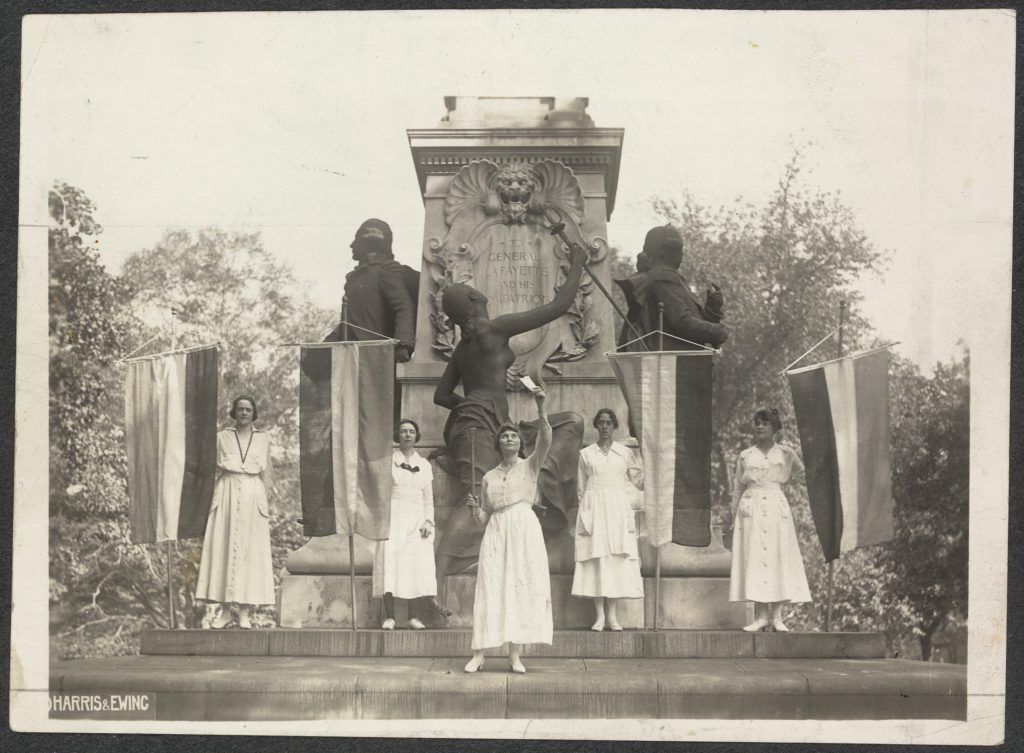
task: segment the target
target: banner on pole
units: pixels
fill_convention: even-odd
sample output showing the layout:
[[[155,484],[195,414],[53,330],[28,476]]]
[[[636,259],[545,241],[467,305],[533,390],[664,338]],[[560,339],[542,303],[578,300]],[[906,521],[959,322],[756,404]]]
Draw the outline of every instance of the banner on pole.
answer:
[[[889,455],[890,439],[888,404],[888,351],[881,350],[787,372],[795,409],[806,473],[810,507],[826,561],[837,559],[842,552],[891,540],[894,526]]]
[[[711,543],[710,530],[712,351],[678,351],[674,352],[612,353],[608,355],[629,409],[631,423],[642,451],[645,476],[644,500],[646,533],[651,544],[657,547],[669,542],[690,546],[705,547]]]
[[[130,529],[132,543],[151,543],[204,536],[216,472],[217,393],[219,372],[219,350],[215,345],[198,349],[171,353],[128,362],[125,386],[125,415]]]
[[[387,539],[389,533],[394,395],[394,343],[390,341],[361,341],[302,347],[300,355],[300,491],[305,535],[356,534],[375,540]]]

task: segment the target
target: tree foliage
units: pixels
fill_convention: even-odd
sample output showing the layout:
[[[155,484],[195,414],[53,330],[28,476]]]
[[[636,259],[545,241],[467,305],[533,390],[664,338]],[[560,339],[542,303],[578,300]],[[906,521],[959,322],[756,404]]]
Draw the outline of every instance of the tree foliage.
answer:
[[[49,301],[50,571],[51,631],[55,657],[132,652],[138,627],[152,618],[161,619],[156,566],[146,550],[128,543],[127,499],[121,378],[115,361],[128,350],[138,327],[127,304],[131,290],[125,282],[109,274],[99,260],[97,247],[102,228],[94,217],[95,206],[81,190],[58,181],[48,195],[52,226],[49,232]]]
[[[177,343],[222,341],[221,401],[225,417],[231,396],[244,391],[258,396],[261,424],[271,431],[276,445],[277,494],[272,497],[272,541],[276,569],[304,541],[297,523],[297,355],[281,343],[319,339],[330,326],[331,315],[312,305],[289,269],[267,255],[257,234],[229,233],[215,229],[167,232],[159,244],[130,257],[121,276],[112,275],[101,265],[96,248],[102,229],[95,217],[96,207],[80,189],[57,182],[49,198],[53,226],[50,232],[50,581],[52,656],[67,658],[136,652],[138,631],[145,626],[168,626],[166,547],[132,544],[129,537],[122,370],[116,360],[140,346],[152,353],[170,345],[170,307],[176,308]],[[201,547],[199,540],[172,545],[175,610],[186,626],[195,626],[199,615],[190,607]]]
[[[969,454],[969,357],[944,364],[938,364],[932,378],[924,378],[910,363],[896,362],[891,415],[893,419],[893,485],[897,522],[895,539],[877,552],[876,564],[894,576],[887,591],[890,600],[904,608],[908,624],[919,641],[922,659],[931,657],[935,636],[943,629],[967,621],[967,593],[970,461]]]
[[[680,229],[684,242],[683,274],[698,292],[714,281],[722,287],[726,302],[726,321],[731,334],[716,365],[713,408],[715,495],[720,511],[728,506],[729,476],[736,454],[750,442],[750,417],[759,406],[776,406],[787,416],[793,416],[788,387],[780,371],[838,326],[840,303],[846,301],[848,313],[844,333],[847,349],[866,343],[871,331],[856,307],[861,297],[854,284],[863,276],[880,270],[883,258],[857,226],[854,216],[837,195],[810,189],[802,181],[799,151],[785,167],[777,187],[765,206],[759,209],[741,203],[711,210],[687,196],[681,201],[655,199],[655,212]],[[835,357],[834,341],[817,352],[812,358]],[[796,439],[791,430],[786,438]]]
[[[298,477],[297,353],[282,343],[319,340],[332,325],[333,314],[313,305],[290,269],[264,250],[259,234],[212,229],[167,231],[158,243],[129,257],[121,275],[111,275],[99,261],[97,209],[80,189],[58,182],[50,194],[50,576],[52,654],[57,658],[135,652],[140,627],[168,624],[164,547],[135,546],[129,542],[121,356],[163,331],[149,351],[167,347],[172,308],[178,345],[220,341],[222,350],[220,397],[223,423],[232,396],[245,392],[257,397],[261,425],[272,433],[277,482],[270,504],[274,569],[304,541],[299,526]],[[654,201],[655,211],[681,229],[686,247],[682,271],[698,292],[713,280],[723,287],[731,336],[716,364],[713,417],[716,518],[725,524],[731,471],[737,454],[750,443],[749,418],[756,407],[775,404],[788,418],[782,440],[799,447],[789,389],[780,371],[836,327],[840,301],[846,301],[845,352],[879,344],[858,310],[858,279],[881,270],[884,261],[838,197],[805,186],[798,153],[785,168],[775,191],[763,208],[741,203],[713,210],[691,199]],[[943,635],[962,636],[966,622],[969,449],[969,364],[966,357],[938,367],[930,378],[908,362],[894,358],[891,376],[892,464],[897,528],[893,542],[845,554],[834,571],[834,628],[884,631],[894,654],[930,658]],[[792,626],[818,630],[823,622],[827,573],[802,486],[790,495],[814,603],[792,609]],[[174,599],[187,625],[196,624],[191,602],[201,541],[175,545]],[[610,261],[614,279],[632,275],[634,259],[613,248]],[[835,340],[825,343],[806,363],[836,355]]]
[[[221,342],[220,416],[225,427],[229,422],[227,414],[232,399],[239,394],[250,394],[258,401],[259,425],[270,433],[275,467],[275,488],[271,495],[271,536],[275,573],[281,569],[288,554],[302,545],[298,481],[298,351],[283,344],[320,340],[331,329],[333,314],[312,304],[290,267],[275,260],[264,247],[258,233],[231,232],[216,228],[204,228],[194,233],[187,230],[168,230],[154,247],[137,252],[127,259],[122,273],[135,292],[131,305],[146,319],[167,320],[172,309],[176,312],[177,329],[183,344]],[[194,617],[191,600],[198,569],[202,541],[179,542],[183,562],[180,598],[188,616]]]
[[[684,240],[683,273],[698,292],[711,282],[720,284],[726,296],[726,322],[732,332],[716,365],[713,404],[716,517],[726,525],[731,471],[738,452],[750,444],[750,416],[758,406],[776,406],[789,420],[784,422],[783,441],[799,448],[790,392],[781,371],[837,327],[841,302],[845,302],[844,352],[848,354],[880,343],[858,309],[857,281],[884,268],[885,257],[871,244],[838,194],[811,190],[803,181],[799,151],[786,166],[777,187],[763,208],[737,203],[713,210],[687,197],[680,201],[654,199],[654,207],[664,220],[680,227]],[[884,631],[894,654],[930,657],[933,638],[940,629],[961,630],[966,617],[968,482],[968,378],[966,359],[938,366],[931,379],[905,360],[894,359],[890,378],[891,456],[897,532],[893,542],[845,554],[835,567],[833,629]],[[804,487],[791,487],[791,501],[814,603],[793,608],[793,626],[819,630],[824,622],[828,572],[814,528]],[[837,340],[833,337],[802,362],[809,364],[838,356]],[[619,269],[631,270],[619,258]]]

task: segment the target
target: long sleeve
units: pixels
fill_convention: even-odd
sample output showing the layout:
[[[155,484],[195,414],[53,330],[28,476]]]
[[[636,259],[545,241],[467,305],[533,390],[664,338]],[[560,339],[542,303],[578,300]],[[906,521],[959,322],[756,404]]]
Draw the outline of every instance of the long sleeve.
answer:
[[[388,269],[382,277],[382,288],[386,299],[394,317],[394,337],[411,350],[415,345],[415,313],[413,303],[403,279],[400,267],[396,264],[394,269]]]
[[[585,457],[588,453],[585,449],[580,454],[578,462],[578,472],[577,491],[579,503],[576,520],[575,533],[576,537],[590,537],[593,533],[594,506],[592,498],[588,499],[586,495],[586,487],[589,481],[589,474]]]
[[[700,307],[700,311],[703,319],[712,323],[720,323],[724,316],[723,312],[719,309],[713,309],[706,305]]]
[[[434,503],[432,485],[432,477],[424,486],[422,491],[423,499],[423,514],[424,520],[434,523]],[[423,461],[428,463],[427,468],[430,469],[429,461]]]
[[[577,488],[577,503],[581,505],[585,495],[588,478],[585,461],[581,452],[578,461]]]
[[[709,343],[717,347],[725,341],[726,335],[722,325],[702,319],[700,306],[693,299],[682,280],[653,278],[651,285],[651,293],[655,303],[664,303],[665,329],[667,334],[678,336],[699,344]]]
[[[489,483],[486,475],[481,479],[480,504],[480,508],[483,514],[482,522],[485,526],[488,521],[493,510],[489,497]]]
[[[545,461],[551,446],[552,438],[552,428],[546,415],[540,415],[539,424],[539,431],[536,445],[534,451],[528,459],[531,469],[534,473],[538,473]]]
[[[637,490],[644,491],[645,475],[641,456],[638,451],[634,450],[629,455],[627,459],[627,479]]]
[[[744,488],[742,480],[744,472],[742,456],[737,461],[733,478],[731,504],[731,514],[735,517]]]

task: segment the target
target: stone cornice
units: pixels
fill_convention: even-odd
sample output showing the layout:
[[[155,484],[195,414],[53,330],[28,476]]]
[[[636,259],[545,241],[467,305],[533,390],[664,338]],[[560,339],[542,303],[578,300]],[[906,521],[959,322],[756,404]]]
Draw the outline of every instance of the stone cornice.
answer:
[[[500,164],[516,161],[535,161],[543,159],[557,159],[579,174],[596,173],[604,175],[607,198],[606,212],[609,218],[614,208],[624,130],[607,128],[433,128],[429,129],[411,129],[407,131],[421,193],[425,196],[427,177],[431,175],[453,175],[463,166],[475,160],[487,159]]]
[[[406,129],[411,144],[415,146],[416,141],[436,140],[455,141],[463,140],[472,142],[493,141],[508,139],[553,140],[566,142],[576,139],[587,141],[600,141],[611,142],[621,147],[625,129],[619,128],[599,128],[595,127],[579,128],[566,127],[544,128],[521,127],[523,128],[450,128]]]

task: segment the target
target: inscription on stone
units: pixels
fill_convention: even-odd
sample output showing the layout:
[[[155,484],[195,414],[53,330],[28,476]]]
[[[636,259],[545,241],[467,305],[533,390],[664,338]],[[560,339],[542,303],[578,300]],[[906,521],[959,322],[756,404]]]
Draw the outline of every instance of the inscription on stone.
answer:
[[[441,309],[444,288],[451,283],[467,283],[487,295],[490,317],[529,310],[552,300],[568,269],[568,249],[548,230],[552,215],[567,224],[571,237],[581,238],[593,262],[600,261],[607,244],[584,239],[580,226],[585,208],[577,177],[564,165],[554,160],[500,165],[483,159],[462,167],[452,181],[445,199],[445,220],[449,230],[443,239],[430,239],[425,256],[433,288],[429,293],[435,310],[430,319],[436,333],[432,348],[446,358],[452,351],[456,343],[454,327]],[[584,286],[566,315],[548,324],[512,338],[509,344],[518,357],[510,375],[535,371],[539,364],[582,359],[597,340],[600,329],[593,315],[589,286]],[[518,384],[518,378],[510,378],[510,383]]]
[[[508,306],[509,310],[518,310],[522,307],[532,308],[550,300],[552,284],[548,272],[536,251],[530,249],[516,239],[511,242],[512,250],[506,250],[501,248],[490,251],[486,258],[489,275],[492,277],[496,292],[493,303],[503,308]]]

